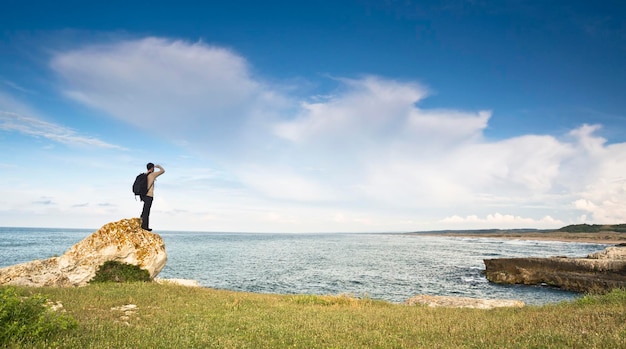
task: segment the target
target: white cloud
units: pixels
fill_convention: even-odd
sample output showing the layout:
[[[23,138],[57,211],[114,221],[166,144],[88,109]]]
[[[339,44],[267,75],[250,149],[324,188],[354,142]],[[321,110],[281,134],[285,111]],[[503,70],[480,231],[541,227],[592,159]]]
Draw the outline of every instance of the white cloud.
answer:
[[[579,146],[583,151],[575,164],[576,168],[571,168],[570,181],[580,180],[582,182],[578,200],[573,201],[573,207],[589,214],[585,216],[594,222],[607,223],[623,223],[626,219],[626,169],[626,143],[606,145],[604,138],[596,137],[591,133],[597,128],[586,125],[573,133],[580,137]]]
[[[626,208],[626,189],[622,175],[626,170],[626,144],[609,145],[599,136],[599,125],[583,125],[565,135],[523,135],[495,141],[487,139],[483,134],[495,112],[487,110],[425,109],[419,105],[428,95],[428,90],[419,84],[370,76],[354,79],[340,78],[334,80],[340,88],[322,98],[315,96],[301,100],[284,92],[282,87],[257,79],[245,59],[233,51],[205,44],[155,38],[147,38],[102,45],[88,46],[56,54],[50,65],[63,79],[63,91],[71,98],[145,130],[185,145],[219,164],[238,186],[238,200],[246,196],[245,206],[264,205],[265,211],[249,215],[261,222],[288,225],[290,229],[317,230],[306,209],[289,206],[289,202],[308,203],[325,229],[332,229],[332,222],[362,227],[371,226],[384,230],[384,219],[395,228],[405,224],[407,230],[420,229],[419,224],[471,224],[481,228],[495,225],[535,227],[568,223],[582,215],[594,220],[619,220]],[[228,213],[224,210],[201,215],[215,222],[234,213],[231,206]],[[223,195],[219,199],[237,203]]]
[[[363,142],[372,136],[377,138],[399,133],[405,126],[407,120],[402,120],[413,110],[412,105],[425,97],[427,91],[418,85],[385,80],[375,77],[367,77],[360,80],[344,79],[339,80],[348,88],[342,95],[329,96],[326,100],[313,103],[303,102],[298,116],[293,120],[278,123],[275,127],[275,133],[279,136],[294,142],[319,141],[321,140],[343,145],[346,135],[352,141],[358,139]]]
[[[281,104],[280,97],[252,77],[245,59],[229,50],[200,43],[189,44],[185,42],[158,38],[146,38],[141,40],[125,41],[111,44],[95,45],[59,53],[51,60],[51,67],[64,79],[64,94],[75,100],[106,112],[114,117],[159,135],[174,137],[181,142],[220,144],[237,138],[243,124],[254,121],[250,118],[256,113],[262,113],[266,103]]]
[[[550,216],[545,216],[540,219],[535,219],[506,214],[495,213],[493,214],[488,214],[483,218],[473,215],[462,217],[456,215],[444,218],[440,221],[445,225],[449,226],[451,225],[457,228],[462,227],[466,228],[471,227],[475,228],[482,227],[507,229],[518,228],[557,228],[563,226],[565,223]]]

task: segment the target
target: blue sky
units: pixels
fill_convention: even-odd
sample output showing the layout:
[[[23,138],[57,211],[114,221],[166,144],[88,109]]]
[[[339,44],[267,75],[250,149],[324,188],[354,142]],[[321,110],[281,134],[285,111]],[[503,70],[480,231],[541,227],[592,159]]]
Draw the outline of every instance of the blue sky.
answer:
[[[3,1],[0,24],[0,226],[68,227],[97,228],[108,222],[139,215],[141,204],[132,197],[131,182],[149,161],[163,165],[167,173],[157,180],[151,223],[156,230],[275,232],[353,232],[496,228],[553,228],[576,223],[622,223],[626,210],[626,36],[626,8],[618,1],[491,1],[487,0],[391,1],[313,1],[143,2],[15,1]]]

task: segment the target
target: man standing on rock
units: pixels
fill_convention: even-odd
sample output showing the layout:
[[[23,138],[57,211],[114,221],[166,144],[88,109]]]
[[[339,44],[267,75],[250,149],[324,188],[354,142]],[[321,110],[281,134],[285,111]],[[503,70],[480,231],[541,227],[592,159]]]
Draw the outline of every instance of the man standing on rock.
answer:
[[[154,183],[157,177],[163,174],[166,171],[160,165],[156,165],[156,166],[152,163],[147,163],[147,182],[148,190],[146,194],[141,196],[141,200],[144,202],[143,209],[141,214],[142,224],[142,229],[149,231],[153,231],[149,226],[149,217],[154,195]],[[160,170],[157,172],[153,171],[155,167]]]

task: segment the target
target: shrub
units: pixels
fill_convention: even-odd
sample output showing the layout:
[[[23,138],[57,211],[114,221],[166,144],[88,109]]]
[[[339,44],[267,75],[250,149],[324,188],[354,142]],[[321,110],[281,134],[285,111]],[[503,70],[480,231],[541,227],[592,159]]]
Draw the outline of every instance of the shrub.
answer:
[[[108,261],[100,266],[94,277],[90,282],[118,282],[116,283],[141,281],[144,282],[151,281],[150,275],[148,271],[140,268],[138,266],[119,262],[117,261]]]
[[[7,288],[0,288],[0,345],[6,345],[10,343],[18,343],[39,340],[56,333],[77,327],[77,323],[71,316],[53,311],[45,305],[46,299],[40,295],[35,295],[28,297],[20,297],[14,288],[9,287]]]

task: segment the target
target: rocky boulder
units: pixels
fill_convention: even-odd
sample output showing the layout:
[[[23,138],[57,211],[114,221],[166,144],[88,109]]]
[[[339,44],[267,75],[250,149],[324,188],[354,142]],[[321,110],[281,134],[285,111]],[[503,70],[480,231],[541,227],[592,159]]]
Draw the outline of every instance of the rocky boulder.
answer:
[[[542,258],[535,257],[525,258],[509,258],[485,259],[484,262],[486,267],[485,274],[488,280],[495,283],[537,285],[544,284],[576,292],[607,291],[616,288],[626,288],[626,247],[617,246],[608,248],[603,251],[580,258],[554,257]]]
[[[93,278],[100,265],[107,261],[115,261],[139,266],[141,268],[147,270],[152,278],[156,277],[165,265],[167,258],[164,242],[159,235],[142,229],[140,218],[133,218],[107,224],[66,251],[62,256],[41,260],[37,260],[0,269],[0,285],[41,286],[84,286]]]

